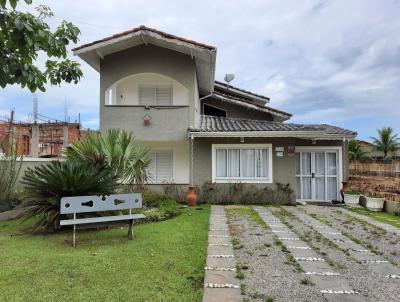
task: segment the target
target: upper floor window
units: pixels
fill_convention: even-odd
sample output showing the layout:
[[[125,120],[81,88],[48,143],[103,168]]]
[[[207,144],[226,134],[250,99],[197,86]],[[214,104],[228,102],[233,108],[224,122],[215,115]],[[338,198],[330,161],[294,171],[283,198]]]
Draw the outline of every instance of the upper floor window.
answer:
[[[139,94],[138,98],[139,100],[139,105],[154,105],[167,106],[173,104],[173,85],[160,85],[156,86],[140,85],[139,88]]]

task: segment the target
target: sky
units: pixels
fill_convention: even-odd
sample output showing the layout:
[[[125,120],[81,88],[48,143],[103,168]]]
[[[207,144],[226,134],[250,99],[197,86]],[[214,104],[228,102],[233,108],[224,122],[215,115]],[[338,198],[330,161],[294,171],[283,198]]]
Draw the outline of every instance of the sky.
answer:
[[[400,132],[400,1],[396,0],[290,0],[237,1],[231,0],[174,1],[86,0],[80,2],[63,0],[34,0],[31,6],[20,4],[19,9],[32,11],[35,6],[42,4],[50,6],[55,16],[47,22],[54,28],[64,19],[72,22],[80,28],[81,34],[78,45],[100,39],[109,35],[143,25],[217,47],[216,80],[222,81],[226,73],[236,74],[232,85],[271,97],[270,106],[292,113],[293,117],[290,121],[296,123],[328,123],[356,131],[361,140],[376,136],[376,129],[389,126]],[[80,62],[84,75],[79,84],[63,84],[59,86],[48,86],[45,93],[37,92],[40,115],[63,120],[65,104],[71,121],[75,121],[80,113],[84,128],[97,129],[99,121],[99,74],[87,64],[71,53],[70,57]],[[28,121],[32,114],[32,93],[17,86],[10,86],[0,91],[0,118],[8,118],[11,107],[16,109],[15,120]]]

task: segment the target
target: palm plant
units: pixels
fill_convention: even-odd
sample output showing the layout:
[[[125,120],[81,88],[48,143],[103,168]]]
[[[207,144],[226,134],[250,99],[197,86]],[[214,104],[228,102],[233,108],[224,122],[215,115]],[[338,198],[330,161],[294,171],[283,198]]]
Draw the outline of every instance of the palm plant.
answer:
[[[26,170],[21,182],[25,186],[26,192],[26,196],[20,206],[23,210],[21,217],[27,219],[37,217],[36,229],[41,228],[48,230],[52,229],[56,231],[59,227],[60,213],[60,201],[62,197],[86,195],[101,195],[110,194],[114,192],[117,186],[117,177],[111,173],[109,168],[105,167],[97,168],[91,164],[80,161],[67,161],[61,162],[55,161],[48,164],[37,166],[33,169],[29,168]]]
[[[127,184],[142,184],[148,181],[147,168],[151,161],[147,157],[149,149],[136,141],[132,134],[125,131],[121,131],[117,129],[110,129],[105,137],[98,133],[94,133],[74,143],[65,151],[66,159],[89,162],[97,166],[108,166],[111,170],[112,174],[118,176],[120,182]]]
[[[392,128],[390,127],[384,127],[381,129],[377,130],[379,135],[378,138],[372,137],[371,137],[373,145],[375,146],[376,150],[383,152],[384,156],[384,160],[388,158],[389,153],[395,153],[395,152],[398,148],[398,139],[399,141],[398,135],[393,133],[394,132]]]
[[[360,145],[358,141],[356,140],[351,140],[348,145],[349,159],[351,160],[362,161],[367,160],[371,157],[368,156],[366,151],[362,150]]]

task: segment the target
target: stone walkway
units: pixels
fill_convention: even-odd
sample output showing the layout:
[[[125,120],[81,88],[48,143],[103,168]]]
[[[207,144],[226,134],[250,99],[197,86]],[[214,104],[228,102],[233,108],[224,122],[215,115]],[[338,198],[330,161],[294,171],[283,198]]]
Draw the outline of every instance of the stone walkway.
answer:
[[[389,224],[384,223],[376,220],[370,217],[354,212],[351,211],[344,208],[337,208],[343,213],[352,216],[358,219],[362,220],[378,227],[387,231],[395,234],[400,235],[400,228],[398,228]]]
[[[323,223],[300,210],[292,207],[283,207],[289,212],[311,227],[317,232],[326,238],[332,241],[343,250],[347,250],[352,257],[361,263],[363,263],[368,266],[369,270],[391,279],[391,276],[400,276],[400,269],[392,264],[380,255],[377,255],[366,249],[361,245],[351,240],[340,232],[340,231]]]
[[[329,301],[367,301],[366,298],[360,295],[352,289],[345,278],[341,277],[339,273],[332,269],[324,260],[293,232],[275,216],[271,213],[269,209],[264,207],[254,207],[254,208],[266,224],[271,228],[272,232],[276,234],[277,238],[286,246],[305,273],[325,297]]]
[[[203,302],[237,302],[242,301],[242,299],[239,280],[235,277],[236,273],[236,261],[235,261],[233,248],[231,242],[231,237],[229,233],[227,217],[223,206],[212,206],[211,208],[210,225],[208,241],[208,253],[205,271]]]

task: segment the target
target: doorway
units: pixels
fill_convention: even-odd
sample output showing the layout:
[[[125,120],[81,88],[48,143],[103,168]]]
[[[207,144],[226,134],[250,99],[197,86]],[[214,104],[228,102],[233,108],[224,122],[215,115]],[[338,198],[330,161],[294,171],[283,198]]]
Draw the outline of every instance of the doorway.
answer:
[[[338,200],[342,173],[341,172],[342,167],[341,162],[341,153],[339,149],[311,149],[305,148],[303,149],[296,149],[296,199],[303,201],[324,201],[328,202],[332,200]]]

